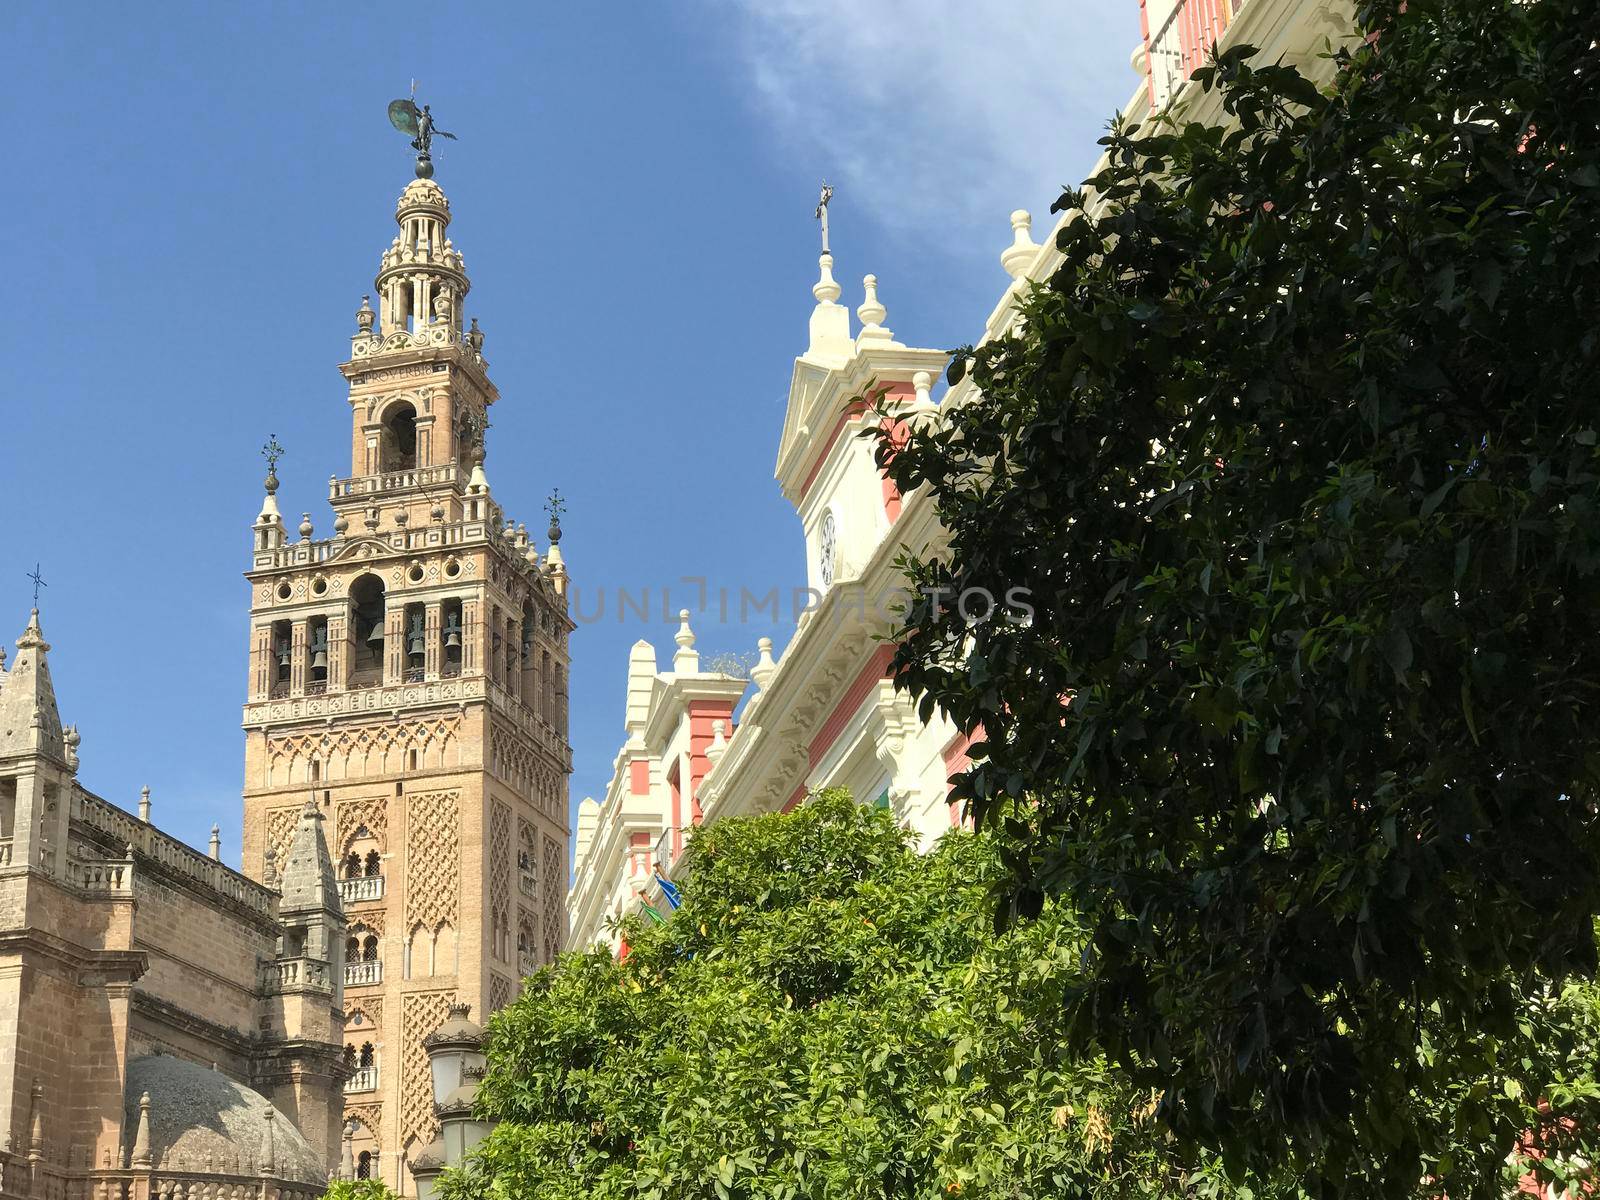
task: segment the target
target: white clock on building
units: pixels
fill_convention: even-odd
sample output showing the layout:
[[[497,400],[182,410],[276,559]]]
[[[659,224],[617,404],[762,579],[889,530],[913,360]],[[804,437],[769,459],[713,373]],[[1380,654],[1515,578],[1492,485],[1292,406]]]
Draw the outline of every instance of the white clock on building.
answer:
[[[824,589],[830,588],[834,578],[834,565],[836,549],[836,525],[832,510],[824,514],[820,527],[818,547],[819,559],[819,578]]]

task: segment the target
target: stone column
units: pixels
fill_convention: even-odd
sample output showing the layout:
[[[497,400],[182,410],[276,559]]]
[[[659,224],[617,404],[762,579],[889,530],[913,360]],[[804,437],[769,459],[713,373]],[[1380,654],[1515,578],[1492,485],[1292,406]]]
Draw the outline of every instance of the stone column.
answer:
[[[431,681],[439,678],[442,664],[442,603],[436,600],[427,603],[425,607],[425,652],[424,665],[425,679]]]
[[[300,697],[304,695],[307,676],[307,643],[308,633],[307,620],[303,618],[293,621],[291,628],[291,650],[290,697]]]

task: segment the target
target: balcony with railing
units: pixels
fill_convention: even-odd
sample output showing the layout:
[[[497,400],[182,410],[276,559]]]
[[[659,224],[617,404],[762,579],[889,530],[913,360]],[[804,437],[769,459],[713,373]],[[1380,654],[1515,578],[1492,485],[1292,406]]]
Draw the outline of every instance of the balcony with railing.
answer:
[[[673,866],[675,862],[673,829],[669,828],[662,831],[655,844],[653,855],[654,868],[664,877],[670,879]]]
[[[344,1086],[344,1091],[348,1094],[353,1093],[372,1092],[378,1090],[379,1080],[379,1068],[376,1064],[354,1068],[354,1072]]]
[[[342,903],[347,906],[358,903],[382,900],[384,893],[384,875],[351,877],[339,881],[339,890]]]
[[[1220,42],[1225,31],[1247,0],[1140,0],[1149,101],[1153,110],[1166,106],[1194,71],[1205,64],[1214,44]]]
[[[383,973],[381,960],[368,960],[357,962],[349,962],[344,967],[344,982],[346,987],[371,986],[381,984]]]

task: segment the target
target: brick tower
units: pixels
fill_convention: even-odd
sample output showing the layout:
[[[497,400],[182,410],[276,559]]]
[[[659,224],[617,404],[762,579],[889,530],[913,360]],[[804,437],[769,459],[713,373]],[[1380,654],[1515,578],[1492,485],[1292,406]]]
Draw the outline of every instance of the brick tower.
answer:
[[[404,1162],[435,1136],[424,1037],[444,1021],[451,1002],[469,1003],[479,1018],[515,998],[522,975],[555,956],[566,934],[568,618],[558,515],[542,562],[524,527],[512,527],[493,498],[483,469],[488,407],[496,401],[476,320],[463,329],[462,307],[471,284],[448,232],[450,203],[432,179],[417,179],[402,192],[395,215],[400,231],[383,255],[376,282],[377,312],[364,300],[343,374],[350,385],[351,469],[329,483],[334,536],[315,539],[308,513],[292,541],[280,517],[270,454],[266,499],[253,528],[243,847],[245,873],[270,882],[280,872],[296,822],[310,795],[323,813],[349,927],[345,944],[346,1056],[355,1070],[345,1094],[354,1169],[415,1195]]]

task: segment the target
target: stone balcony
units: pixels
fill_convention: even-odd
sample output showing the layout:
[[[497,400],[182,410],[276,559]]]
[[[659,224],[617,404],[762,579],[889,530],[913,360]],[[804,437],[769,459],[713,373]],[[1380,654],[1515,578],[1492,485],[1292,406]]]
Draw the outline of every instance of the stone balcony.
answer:
[[[431,467],[409,468],[371,476],[359,476],[330,480],[330,502],[347,497],[385,494],[413,489],[430,488],[456,484],[460,471],[454,463]]]
[[[347,988],[352,987],[371,986],[381,984],[383,976],[382,963],[380,959],[347,963],[344,969],[344,983]]]
[[[344,1086],[344,1090],[347,1094],[377,1091],[379,1084],[379,1069],[376,1065],[357,1067]]]
[[[342,905],[348,906],[355,904],[382,900],[384,893],[384,876],[379,875],[350,878],[338,881]]]
[[[327,989],[329,985],[328,964],[320,960],[301,957],[277,960],[270,965],[268,982],[277,992],[293,991],[305,988]]]

